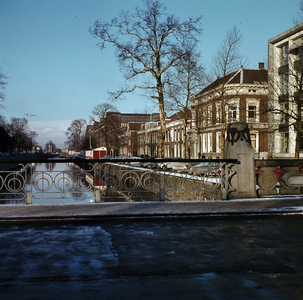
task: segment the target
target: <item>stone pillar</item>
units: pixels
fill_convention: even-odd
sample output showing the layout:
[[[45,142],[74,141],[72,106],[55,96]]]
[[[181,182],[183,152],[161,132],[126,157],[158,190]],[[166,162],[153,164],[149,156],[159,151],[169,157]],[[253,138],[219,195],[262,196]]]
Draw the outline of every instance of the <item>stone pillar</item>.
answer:
[[[250,135],[249,131],[248,124],[243,122],[233,122],[228,125],[227,134],[223,156],[224,159],[237,159],[241,163],[232,168],[236,171],[236,175],[233,176],[231,180],[232,187],[236,189],[236,191],[230,194],[229,199],[257,198],[256,188],[255,165],[255,152],[251,144]]]

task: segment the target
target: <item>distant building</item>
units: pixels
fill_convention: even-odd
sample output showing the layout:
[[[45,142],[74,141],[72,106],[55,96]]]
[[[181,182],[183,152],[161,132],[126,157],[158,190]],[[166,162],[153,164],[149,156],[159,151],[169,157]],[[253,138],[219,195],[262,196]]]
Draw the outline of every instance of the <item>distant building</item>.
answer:
[[[149,122],[153,122],[159,118],[159,113],[145,114],[136,113],[132,113],[108,112],[107,116],[113,121],[111,126],[108,127],[107,137],[105,136],[103,120],[102,120],[94,125],[87,126],[87,131],[86,135],[88,140],[89,148],[90,149],[101,147],[106,147],[105,137],[107,138],[107,142],[109,146],[108,154],[114,156],[135,156],[139,155],[138,150],[138,141],[137,132],[141,129],[141,125]]]
[[[183,139],[184,117],[184,112],[179,112],[169,117],[166,118],[166,132],[164,144],[164,157],[168,157],[183,158]],[[147,155],[151,157],[158,157],[158,145],[160,129],[160,124],[159,120],[152,122],[147,122],[141,125],[141,130],[137,132],[138,140],[138,154],[144,156],[142,155]],[[190,158],[191,156],[191,152],[190,145],[186,144],[187,157]],[[188,130],[191,125],[191,115],[189,111],[188,122]]]

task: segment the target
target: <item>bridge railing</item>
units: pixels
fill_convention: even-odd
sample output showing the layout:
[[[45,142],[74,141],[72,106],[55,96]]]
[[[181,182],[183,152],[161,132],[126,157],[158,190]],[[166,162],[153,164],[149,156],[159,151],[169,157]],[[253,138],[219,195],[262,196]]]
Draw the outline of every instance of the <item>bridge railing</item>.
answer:
[[[231,178],[236,175],[233,167],[238,164],[237,160],[179,159],[110,159],[90,160],[68,159],[24,159],[20,158],[19,161],[6,159],[0,162],[0,168],[2,163],[9,164],[14,163],[20,169],[0,171],[0,202],[5,203],[13,203],[24,202],[30,205],[34,200],[50,200],[61,199],[63,204],[66,199],[88,199],[88,202],[139,201],[194,201],[228,199],[229,194],[234,190],[231,184]],[[215,162],[220,166],[215,170],[210,170],[202,174],[190,174],[188,167],[181,172],[158,167],[170,163],[181,163],[190,165],[204,162]],[[73,163],[79,166],[79,169],[57,170],[35,171],[35,166],[42,163],[69,164]],[[153,163],[156,167],[152,169],[140,166],[144,163]]]
[[[303,174],[302,169],[303,163],[303,159],[270,159],[268,160],[256,160],[257,177],[258,189],[258,193],[259,197],[272,195],[274,196],[278,195],[282,196],[289,195],[299,195],[303,193]]]

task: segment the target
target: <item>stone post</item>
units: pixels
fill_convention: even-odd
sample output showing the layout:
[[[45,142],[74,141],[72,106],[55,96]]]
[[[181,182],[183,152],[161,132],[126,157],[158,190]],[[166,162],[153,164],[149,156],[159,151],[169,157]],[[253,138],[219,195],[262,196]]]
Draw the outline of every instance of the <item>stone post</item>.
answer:
[[[26,194],[26,204],[32,204],[32,192],[31,191],[27,191]]]
[[[223,159],[237,159],[241,163],[232,168],[237,172],[231,179],[231,184],[235,191],[230,194],[229,199],[236,199],[255,198],[257,197],[256,188],[255,165],[255,152],[251,144],[250,135],[249,131],[248,124],[243,122],[233,122],[228,125],[227,133],[223,155]]]

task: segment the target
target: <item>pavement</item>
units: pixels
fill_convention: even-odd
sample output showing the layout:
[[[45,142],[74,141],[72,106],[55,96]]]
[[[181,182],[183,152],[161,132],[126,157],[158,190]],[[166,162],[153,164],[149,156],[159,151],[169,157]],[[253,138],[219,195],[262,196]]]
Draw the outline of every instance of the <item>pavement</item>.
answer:
[[[148,300],[219,299],[247,300],[266,299],[303,299],[303,262],[302,258],[303,238],[302,226],[303,216],[303,198],[292,197],[288,198],[249,199],[221,201],[173,202],[138,202],[70,204],[0,205],[0,299],[12,300],[27,299],[35,300],[60,299]]]
[[[1,205],[0,216],[0,222],[18,222],[40,220],[97,219],[108,218],[121,218],[136,217],[140,218],[147,217],[174,217],[207,216],[234,215],[261,214],[302,214],[303,210],[303,197],[284,197],[282,198],[266,198],[250,199],[234,200],[194,201],[164,202],[137,202],[105,203],[69,204],[52,204],[10,205]]]
[[[28,222],[13,224],[9,222],[2,223],[0,227],[0,299],[11,300],[29,299],[34,300],[62,299],[69,300],[81,299],[124,300],[214,300],[263,300],[274,299],[303,300],[303,262],[302,258],[303,238],[302,225],[303,215],[266,215],[170,218],[163,217],[151,218],[116,218],[92,220]]]

